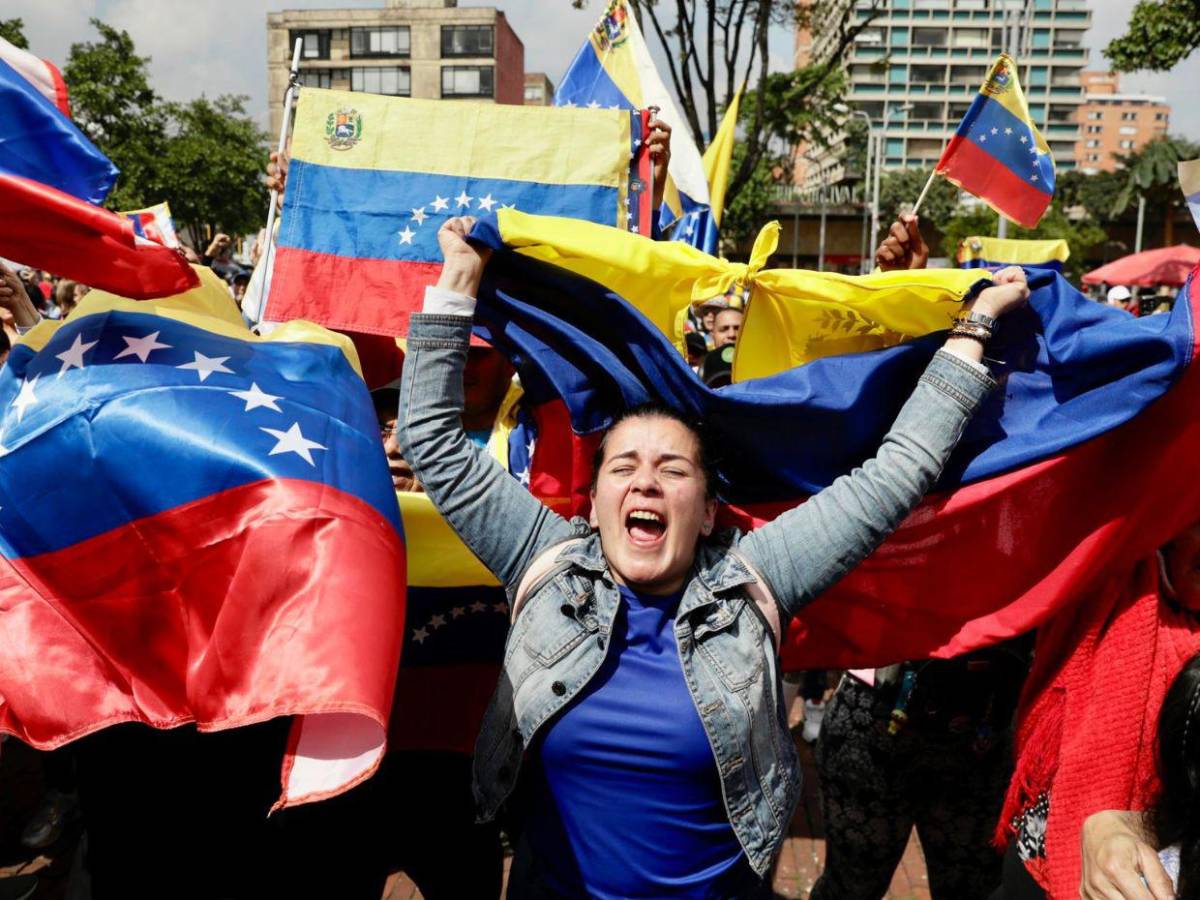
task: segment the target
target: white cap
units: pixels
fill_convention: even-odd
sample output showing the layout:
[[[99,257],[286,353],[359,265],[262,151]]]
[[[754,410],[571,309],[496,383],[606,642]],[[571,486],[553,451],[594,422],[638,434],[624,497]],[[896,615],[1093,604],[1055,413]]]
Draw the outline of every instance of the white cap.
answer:
[[[1107,300],[1111,302],[1121,302],[1129,300],[1132,294],[1128,287],[1121,285],[1116,285],[1109,289],[1107,295]]]

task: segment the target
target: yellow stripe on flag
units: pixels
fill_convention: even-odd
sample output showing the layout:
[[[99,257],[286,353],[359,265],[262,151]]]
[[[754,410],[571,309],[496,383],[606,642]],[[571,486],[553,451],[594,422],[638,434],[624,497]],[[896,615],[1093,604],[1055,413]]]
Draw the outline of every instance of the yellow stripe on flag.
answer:
[[[971,236],[960,241],[957,260],[960,264],[974,260],[983,260],[989,263],[1019,265],[1042,265],[1051,261],[1065,262],[1070,256],[1069,246],[1065,239],[1047,239],[1043,240],[1000,238],[984,236]]]
[[[458,537],[451,527],[440,515],[426,493],[397,492],[408,553],[408,585],[412,587],[461,587],[478,585],[495,586],[499,583]]]
[[[1027,101],[1020,84],[1017,63],[1008,54],[1002,54],[989,70],[980,91],[1002,106],[1014,116],[1029,126],[1032,131],[1037,148],[1044,153],[1050,153],[1049,146],[1032,120]],[[990,87],[1001,71],[1007,71],[1010,81],[1002,86],[995,89]]]
[[[703,156],[703,162],[705,173],[709,186],[711,210],[715,221],[719,226],[723,216],[725,196],[729,184],[732,154],[734,146],[737,122],[742,89],[738,89],[727,109],[717,132]]]
[[[628,111],[531,107],[466,102],[456,103],[379,96],[363,93],[303,88],[297,109],[292,154],[296,159],[331,167],[421,172],[448,176],[515,180],[566,185],[592,185],[621,188],[627,178],[631,133]],[[338,113],[346,114],[358,133],[345,149],[336,149],[327,132]]]

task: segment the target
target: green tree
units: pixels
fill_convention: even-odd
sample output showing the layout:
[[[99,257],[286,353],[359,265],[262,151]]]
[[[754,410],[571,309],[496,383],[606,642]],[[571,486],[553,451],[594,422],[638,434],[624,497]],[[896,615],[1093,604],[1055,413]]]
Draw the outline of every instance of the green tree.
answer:
[[[168,104],[166,108],[170,119],[170,133],[162,160],[162,170],[169,175],[170,183],[166,190],[176,222],[187,232],[194,246],[201,246],[206,226],[232,234],[247,233],[262,226],[265,215],[264,196],[260,178],[267,161],[267,136],[245,112],[247,97],[224,95],[211,101],[203,97],[186,104]]]
[[[92,18],[91,23],[100,34],[100,41],[76,43],[71,46],[64,74],[71,93],[72,111],[75,122],[121,170],[121,176],[106,203],[112,209],[137,208],[164,199],[161,160],[165,148],[167,118],[159,98],[150,85],[147,57],[138,56],[129,33]]]
[[[1063,208],[1068,210],[1080,208],[1094,221],[1101,224],[1109,223],[1116,220],[1112,210],[1122,189],[1124,174],[1118,171],[1104,171],[1088,174],[1076,169],[1059,173],[1056,177],[1055,195],[1057,200]]]
[[[1163,242],[1168,246],[1174,243],[1174,212],[1184,204],[1184,198],[1178,186],[1177,166],[1179,161],[1194,158],[1200,154],[1200,147],[1182,138],[1162,136],[1149,142],[1135,152],[1117,157],[1122,167],[1121,189],[1113,201],[1111,214],[1114,218],[1137,203],[1140,197],[1145,197],[1148,211],[1161,217],[1164,223]]]
[[[1103,52],[1116,71],[1127,72],[1146,69],[1166,72],[1200,46],[1200,4],[1195,0],[1140,0],[1134,8],[1126,34],[1110,42]]]
[[[1105,242],[1106,232],[1089,218],[1074,220],[1067,216],[1057,199],[1050,207],[1036,228],[1029,229],[1010,223],[1008,235],[1012,238],[1031,239],[1061,238],[1066,240],[1070,249],[1070,256],[1064,267],[1064,275],[1076,283],[1086,268],[1085,258],[1092,248]],[[972,236],[996,234],[998,215],[983,203],[967,207],[960,207],[943,227],[943,247],[946,255],[954,256],[961,241]]]
[[[761,158],[753,169],[751,175],[737,195],[727,200],[721,223],[721,241],[723,245],[736,245],[753,239],[769,217],[772,204],[776,201],[781,176],[771,159]],[[740,142],[734,145],[732,165],[741,164],[747,151],[745,145]]]
[[[898,170],[884,173],[880,181],[880,213],[881,233],[902,213],[911,210],[934,169],[928,168]],[[933,223],[933,228],[937,228],[953,216],[960,202],[960,191],[956,185],[942,177],[935,177],[918,213],[923,223]],[[945,244],[939,249],[933,229],[926,225],[922,230],[934,255],[952,255],[957,244]]]
[[[6,40],[18,48],[28,49],[28,42],[24,34],[24,23],[22,18],[14,18],[0,21],[0,37]]]

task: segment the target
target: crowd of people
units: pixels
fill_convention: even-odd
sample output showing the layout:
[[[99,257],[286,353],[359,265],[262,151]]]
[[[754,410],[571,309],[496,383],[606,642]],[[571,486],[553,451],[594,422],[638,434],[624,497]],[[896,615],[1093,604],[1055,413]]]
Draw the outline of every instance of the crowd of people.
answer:
[[[538,501],[520,480],[488,459],[514,369],[498,350],[469,344],[475,300],[489,253],[466,240],[471,219],[450,219],[438,233],[445,266],[411,324],[401,382],[373,392],[381,439],[397,492],[421,491],[505,588],[484,666],[445,667],[453,691],[410,690],[401,660],[390,752],[376,775],[341,796],[269,815],[288,723],[269,722],[214,735],[120,724],[40,757],[47,792],[21,837],[31,851],[51,847],[80,816],[88,834],[83,868],[96,898],[164,896],[162,884],[185,882],[171,896],[378,898],[390,871],[405,869],[427,900],[500,897],[505,853],[512,850],[508,897],[771,897],[773,870],[801,793],[796,728],[814,743],[826,840],[825,869],[810,893],[814,900],[882,899],[915,827],[924,853],[931,893],[940,900],[1045,898],[1049,823],[1078,815],[1083,849],[1081,896],[1094,900],[1200,898],[1200,657],[1181,661],[1158,718],[1156,804],[1144,810],[1060,809],[1050,805],[1054,768],[1030,776],[1032,747],[1017,740],[1025,713],[1023,688],[1054,668],[1033,634],[957,658],[835,673],[783,673],[777,653],[790,619],[873,551],[929,491],[970,418],[996,386],[984,354],[998,323],[1029,298],[1026,272],[1009,266],[969,300],[873,458],[775,521],[742,535],[716,530],[715,448],[704,423],[653,403],[627,410],[606,432],[594,456],[589,518],[565,520]],[[68,319],[88,289],[71,281],[0,264],[4,352],[42,319]],[[729,384],[747,297],[735,290],[692,307],[685,336],[688,362],[710,388]],[[1199,525],[1176,537],[1154,561],[1163,588],[1147,601],[1158,616],[1186,619],[1200,609]],[[916,216],[901,216],[874,254],[882,270],[923,269],[930,255]],[[225,276],[238,303],[250,274],[230,262],[230,238],[218,234],[204,252],[180,251]],[[436,718],[476,738],[473,749],[455,741],[407,744],[401,725]],[[0,897],[32,897],[31,881],[0,878]],[[654,142],[660,171],[669,155],[669,128]],[[272,185],[285,189],[285,166],[272,165]]]

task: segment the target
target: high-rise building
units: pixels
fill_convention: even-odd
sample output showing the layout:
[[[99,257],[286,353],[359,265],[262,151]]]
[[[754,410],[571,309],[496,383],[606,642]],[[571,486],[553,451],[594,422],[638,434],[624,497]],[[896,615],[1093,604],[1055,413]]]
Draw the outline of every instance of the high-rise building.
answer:
[[[1076,145],[1076,165],[1085,172],[1114,171],[1118,165],[1116,156],[1134,152],[1150,140],[1167,134],[1171,109],[1164,97],[1121,93],[1119,89],[1119,76],[1114,72],[1084,71],[1082,77],[1085,93],[1084,103],[1077,109],[1081,136]]]
[[[850,46],[846,65],[849,105],[868,114],[873,128],[885,130],[884,170],[934,165],[976,94],[991,64],[1005,47],[1005,12],[1011,34],[1019,29],[1018,72],[1034,121],[1048,142],[1059,170],[1074,168],[1079,130],[1078,109],[1085,99],[1081,75],[1089,54],[1083,42],[1092,17],[1087,0],[882,0],[838,0],[818,7],[812,31],[798,31],[796,38],[796,65],[826,58],[837,48],[838,32],[828,22],[839,20],[853,3],[852,15],[862,20],[876,4],[883,8]],[[798,158],[797,180],[808,185],[835,183],[847,175],[843,165],[844,138],[836,135],[831,150]]]
[[[546,74],[541,72],[526,72],[525,78],[524,101],[526,105],[534,105],[547,106],[552,105],[555,91],[555,86]]]
[[[461,98],[515,104],[524,104],[524,48],[502,11],[492,7],[457,7],[457,0],[387,0],[382,8],[319,10],[288,10],[267,14],[268,89],[272,134],[279,129],[295,39],[303,39],[300,80],[302,85],[420,98]]]

